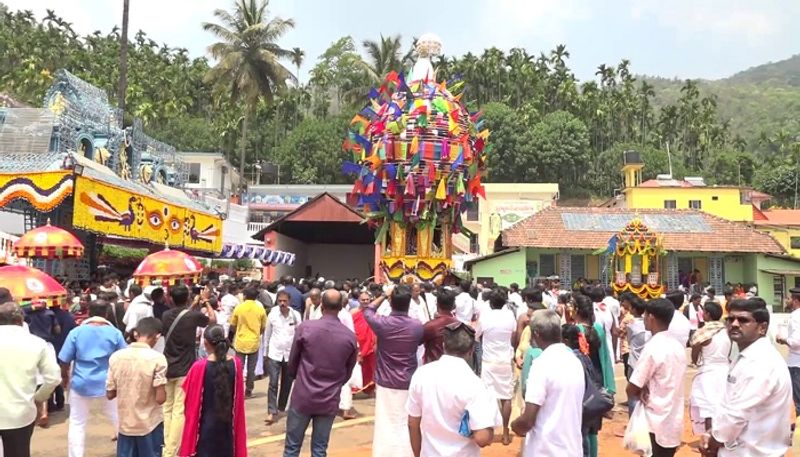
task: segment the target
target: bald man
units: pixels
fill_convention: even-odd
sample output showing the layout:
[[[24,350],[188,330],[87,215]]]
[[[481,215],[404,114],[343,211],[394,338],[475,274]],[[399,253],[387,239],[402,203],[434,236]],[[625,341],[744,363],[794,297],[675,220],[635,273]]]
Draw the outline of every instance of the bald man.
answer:
[[[304,320],[316,320],[321,318],[323,313],[322,311],[321,298],[322,294],[320,288],[312,288],[309,292],[308,298],[306,302]],[[333,290],[333,291],[338,293],[338,291]],[[327,290],[326,293],[329,291],[331,290]]]
[[[23,314],[18,304],[14,302],[5,302],[0,307],[0,385],[0,438],[3,444],[3,453],[5,457],[30,457],[30,443],[37,414],[36,402],[45,402],[61,381],[60,371],[53,350],[49,349],[45,341],[23,330]],[[37,375],[41,375],[42,381],[37,390]]]
[[[295,380],[287,418],[284,457],[295,457],[299,456],[306,429],[313,422],[311,442],[313,455],[325,455],[334,419],[338,412],[341,388],[350,378],[357,359],[357,345],[354,333],[341,324],[338,317],[342,301],[341,293],[333,288],[324,292],[321,297],[321,318],[303,321],[297,328],[288,363],[288,375]]]

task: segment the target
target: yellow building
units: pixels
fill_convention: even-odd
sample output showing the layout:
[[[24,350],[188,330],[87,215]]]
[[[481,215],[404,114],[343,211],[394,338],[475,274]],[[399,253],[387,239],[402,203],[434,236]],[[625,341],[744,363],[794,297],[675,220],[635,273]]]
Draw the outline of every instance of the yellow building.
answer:
[[[759,210],[754,213],[753,225],[759,230],[766,232],[773,236],[786,250],[789,255],[800,258],[800,210],[790,209],[772,209],[768,210]]]
[[[671,175],[658,175],[656,179],[652,179],[642,182],[642,170],[645,165],[640,159],[636,151],[625,151],[624,156],[624,165],[622,170],[624,177],[624,187],[618,195],[604,205],[608,207],[618,207],[632,209],[696,209],[731,221],[750,222],[754,219],[753,214],[769,196],[749,188],[730,186],[707,186],[702,177],[688,177],[683,180],[673,179]]]
[[[467,210],[463,217],[464,227],[473,234],[471,239],[461,236],[454,237],[453,242],[456,247],[463,251],[481,255],[485,255],[494,252],[494,244],[502,230],[510,227],[519,221],[538,212],[543,209],[555,204],[559,195],[558,183],[485,183],[486,199],[477,199],[477,205]]]

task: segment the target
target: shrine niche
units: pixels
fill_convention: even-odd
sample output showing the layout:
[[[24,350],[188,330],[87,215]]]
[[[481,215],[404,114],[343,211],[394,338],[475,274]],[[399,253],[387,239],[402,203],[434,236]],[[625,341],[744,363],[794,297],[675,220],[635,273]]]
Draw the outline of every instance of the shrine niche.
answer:
[[[639,217],[635,217],[619,232],[610,239],[608,250],[611,254],[611,266],[615,274],[612,286],[615,293],[632,292],[644,299],[658,298],[664,293],[665,288],[661,281],[659,258],[667,253],[663,249],[662,237],[649,229]]]

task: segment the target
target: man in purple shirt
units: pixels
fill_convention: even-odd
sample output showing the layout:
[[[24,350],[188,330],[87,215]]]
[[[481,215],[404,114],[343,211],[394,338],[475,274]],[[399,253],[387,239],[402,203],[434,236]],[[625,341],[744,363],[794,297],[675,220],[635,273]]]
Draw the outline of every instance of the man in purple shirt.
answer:
[[[419,320],[408,315],[411,298],[411,290],[408,286],[402,285],[396,287],[391,287],[363,310],[364,317],[376,335],[378,343],[376,377],[375,375],[376,393],[373,450],[373,457],[380,457],[392,455],[412,455],[405,408],[411,378],[417,367],[417,348],[422,343],[423,327]],[[377,316],[376,309],[389,296],[392,313],[388,316]]]
[[[313,457],[326,455],[330,434],[335,417],[339,410],[339,399],[342,386],[349,380],[357,359],[357,346],[354,333],[339,321],[338,314],[341,309],[341,293],[334,289],[328,289],[322,295],[322,319],[302,322],[296,330],[288,362],[288,376],[295,379],[287,418],[284,457],[299,457],[305,432],[309,424],[313,422],[311,444]]]

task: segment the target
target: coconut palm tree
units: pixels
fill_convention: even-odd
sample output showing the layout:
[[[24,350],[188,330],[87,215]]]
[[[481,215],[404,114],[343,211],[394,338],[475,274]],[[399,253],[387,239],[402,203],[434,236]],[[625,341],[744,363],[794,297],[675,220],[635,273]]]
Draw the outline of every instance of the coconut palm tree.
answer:
[[[305,55],[305,51],[298,47],[294,47],[291,51],[291,62],[295,65],[296,69],[296,76],[299,81],[300,72],[300,68],[304,60]]]
[[[123,0],[123,7],[122,30],[120,38],[119,74],[118,92],[117,99],[117,103],[122,115],[124,116],[125,104],[125,99],[127,87],[128,57],[128,36],[129,8],[129,0]]]
[[[216,35],[221,40],[208,48],[213,58],[217,59],[217,64],[209,70],[204,79],[229,95],[231,101],[244,103],[244,114],[242,124],[241,153],[239,166],[240,176],[244,176],[245,155],[248,121],[255,111],[261,98],[270,103],[278,91],[286,87],[287,80],[296,81],[296,77],[284,66],[280,59],[292,58],[292,52],[281,47],[277,42],[286,32],[295,26],[294,20],[268,16],[268,0],[236,0],[234,11],[230,12],[220,9],[215,10],[214,14],[220,23],[203,23],[203,29]]]
[[[401,53],[402,44],[400,35],[396,35],[391,37],[384,37],[382,34],[379,41],[369,40],[364,40],[362,44],[368,56],[368,61],[363,61],[363,66],[369,77],[373,83],[380,83],[386,74],[394,70],[399,72],[403,69],[404,61],[404,57]]]

